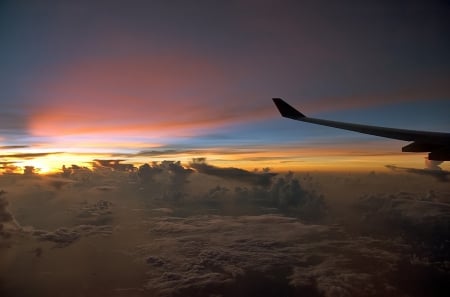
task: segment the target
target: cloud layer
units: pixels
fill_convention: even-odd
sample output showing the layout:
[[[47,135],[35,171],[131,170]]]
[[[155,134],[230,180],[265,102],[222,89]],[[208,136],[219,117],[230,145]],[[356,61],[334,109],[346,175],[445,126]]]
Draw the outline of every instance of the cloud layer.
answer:
[[[0,197],[2,234],[0,277],[3,281],[0,286],[2,296],[47,296],[61,291],[67,296],[87,295],[146,296],[300,296],[446,296],[450,289],[448,285],[448,225],[450,196],[445,184],[420,175],[369,172],[365,174],[337,173],[303,173],[271,174],[269,170],[248,171],[237,167],[217,167],[197,159],[197,168],[188,168],[175,161],[151,162],[128,172],[105,158],[92,170],[78,166],[67,167],[57,176],[19,175],[0,175],[0,186],[6,190]],[[268,183],[258,183],[260,175],[267,177]]]
[[[399,262],[403,260],[403,255],[395,250],[403,246],[399,243],[393,242],[388,243],[370,238],[350,238],[338,228],[315,225],[305,225],[295,219],[276,215],[262,215],[258,216],[227,217],[221,216],[202,216],[186,218],[177,218],[155,219],[145,222],[153,239],[153,243],[138,246],[135,253],[149,267],[146,288],[158,296],[170,296],[195,295],[247,296],[257,294],[261,296],[278,296],[281,292],[287,296],[295,296],[302,293],[308,296],[371,296],[394,295],[400,291],[387,277],[394,273]],[[365,261],[370,261],[372,265],[360,265]]]

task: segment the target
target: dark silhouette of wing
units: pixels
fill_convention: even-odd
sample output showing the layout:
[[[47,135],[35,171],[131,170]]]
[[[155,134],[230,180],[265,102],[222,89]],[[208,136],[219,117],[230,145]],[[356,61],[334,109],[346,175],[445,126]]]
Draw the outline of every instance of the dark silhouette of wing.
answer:
[[[367,134],[394,139],[406,141],[412,141],[412,143],[402,148],[402,152],[429,152],[429,160],[444,161],[450,161],[450,133],[433,132],[402,129],[384,127],[358,124],[334,121],[308,117],[300,112],[280,98],[273,98],[274,103],[283,117],[289,118],[295,120],[317,124]]]

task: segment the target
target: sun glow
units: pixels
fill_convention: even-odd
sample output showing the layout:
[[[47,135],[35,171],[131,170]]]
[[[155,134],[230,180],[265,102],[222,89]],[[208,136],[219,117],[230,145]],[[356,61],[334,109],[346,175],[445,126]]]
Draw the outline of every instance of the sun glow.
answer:
[[[36,173],[43,174],[47,174],[52,172],[53,170],[50,163],[45,161],[46,160],[31,160],[33,161],[25,162],[23,165],[24,170],[26,170],[26,168],[33,168],[33,171]]]
[[[85,167],[92,168],[92,160],[103,156],[87,154],[71,154],[65,153],[63,154],[52,154],[18,162],[11,163],[15,168],[14,173],[27,173],[46,174],[50,174],[60,172],[63,165],[68,166],[74,164]]]

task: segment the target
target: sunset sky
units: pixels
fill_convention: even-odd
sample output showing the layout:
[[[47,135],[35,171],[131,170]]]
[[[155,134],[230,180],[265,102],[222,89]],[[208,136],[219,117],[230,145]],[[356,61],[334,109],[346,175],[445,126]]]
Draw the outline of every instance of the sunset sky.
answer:
[[[72,164],[84,164],[96,158],[124,159],[129,163],[140,164],[154,160],[178,160],[187,163],[194,157],[205,157],[216,166],[237,166],[245,168],[308,169],[351,169],[378,170],[389,164],[423,169],[425,154],[401,154],[401,147],[408,143],[292,121],[280,117],[272,102],[271,97],[281,97],[308,115],[334,120],[410,129],[450,132],[450,7],[447,1],[262,1],[258,0],[222,1],[1,1],[0,9],[0,172],[9,166],[35,166],[44,172]]]

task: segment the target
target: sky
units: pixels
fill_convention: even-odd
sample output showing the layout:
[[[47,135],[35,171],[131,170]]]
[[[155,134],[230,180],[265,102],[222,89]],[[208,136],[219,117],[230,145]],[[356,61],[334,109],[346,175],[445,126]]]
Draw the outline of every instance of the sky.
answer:
[[[86,164],[96,158],[122,159],[137,164],[155,160],[180,160],[185,163],[196,157],[205,157],[213,164],[221,166],[232,164],[243,168],[310,169],[379,169],[388,164],[409,167],[423,168],[425,154],[401,154],[401,148],[405,143],[282,119],[270,99],[280,96],[309,116],[336,120],[409,129],[449,132],[450,88],[450,7],[447,1],[282,1],[105,1],[1,1],[0,11],[0,166],[35,166],[43,172],[58,169],[64,164]]]
[[[308,116],[330,120],[427,131],[450,132],[450,1],[348,1],[304,1],[230,0],[226,1],[78,0],[4,0],[0,2],[0,296],[150,296],[167,297],[190,296],[412,296],[450,296],[450,188],[450,161],[428,171],[425,153],[401,153],[403,142],[281,118],[271,98],[282,98]]]

